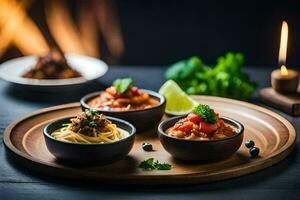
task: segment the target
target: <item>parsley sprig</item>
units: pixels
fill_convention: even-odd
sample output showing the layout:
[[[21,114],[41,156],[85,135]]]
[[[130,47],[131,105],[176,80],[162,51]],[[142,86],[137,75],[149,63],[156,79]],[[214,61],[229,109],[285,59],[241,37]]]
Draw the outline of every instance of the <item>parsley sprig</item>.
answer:
[[[98,113],[99,112],[95,109],[86,109],[85,112],[86,113],[88,117],[87,122],[86,122],[89,127],[91,128],[95,128],[97,125],[95,121],[94,122],[94,118]]]
[[[122,79],[116,79],[113,83],[113,85],[120,94],[121,92],[121,94],[127,91],[133,84],[133,79],[131,78],[124,78]]]
[[[177,62],[169,67],[165,74],[166,79],[173,80],[186,92],[193,95],[197,94],[219,96],[237,99],[246,100],[251,99],[251,94],[256,90],[257,84],[252,81],[247,73],[244,73],[242,69],[244,64],[244,56],[240,53],[229,52],[225,55],[218,58],[215,65],[211,67],[207,65],[197,56],[193,56],[190,58]]]
[[[152,170],[169,170],[171,169],[171,165],[166,163],[160,163],[158,160],[154,161],[154,158],[150,158],[146,160],[145,160],[140,163],[139,168],[143,168],[142,169],[151,171]]]
[[[90,120],[90,121],[87,122],[88,126],[92,128],[95,128],[97,125],[95,121]]]
[[[208,105],[200,104],[193,109],[193,113],[194,113],[200,116],[204,121],[208,123],[213,124],[217,122],[217,118],[213,109],[211,109]]]
[[[99,113],[98,112],[96,109],[91,109],[93,108],[89,109],[86,109],[85,111],[88,116],[94,116]]]

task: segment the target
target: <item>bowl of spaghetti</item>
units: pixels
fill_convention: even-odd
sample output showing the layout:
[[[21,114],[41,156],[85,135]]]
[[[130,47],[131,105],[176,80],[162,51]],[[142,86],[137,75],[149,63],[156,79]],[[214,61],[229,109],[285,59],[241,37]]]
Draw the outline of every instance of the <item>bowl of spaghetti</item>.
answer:
[[[156,128],[157,125],[161,119],[163,117],[166,103],[166,101],[164,97],[156,92],[139,88],[133,85],[133,80],[130,78],[126,78],[122,79],[118,79],[114,81],[113,85],[107,88],[103,91],[95,92],[87,95],[83,97],[80,101],[81,106],[83,110],[88,109],[95,109],[106,115],[112,116],[126,120],[133,124],[137,129],[138,131]]]
[[[75,163],[87,163],[108,164],[123,158],[129,153],[133,145],[136,131],[134,126],[130,124],[130,123],[120,119],[103,115],[94,110],[88,110],[73,117],[68,117],[62,118],[48,124],[44,129],[44,136],[47,148],[51,154],[52,154],[60,161]]]
[[[166,151],[171,154],[174,158],[185,161],[197,162],[209,162],[222,160],[234,154],[240,147],[243,141],[244,129],[243,125],[239,121],[225,117],[219,117],[219,114],[214,112],[209,106],[200,104],[194,108],[193,112],[187,115],[171,118],[160,123],[158,129],[158,133],[160,141]]]

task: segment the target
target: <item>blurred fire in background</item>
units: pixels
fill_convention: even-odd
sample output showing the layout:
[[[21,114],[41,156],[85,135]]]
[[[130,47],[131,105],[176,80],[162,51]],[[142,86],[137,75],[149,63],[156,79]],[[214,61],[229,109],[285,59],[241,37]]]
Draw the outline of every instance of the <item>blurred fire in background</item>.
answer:
[[[169,0],[135,1],[113,0],[0,0],[0,62],[16,57],[33,54],[43,54],[52,46],[59,46],[65,53],[75,53],[98,57],[110,64],[133,65],[154,65],[158,66],[169,65],[180,59],[184,59],[197,54],[207,63],[215,63],[215,58],[229,51],[241,52],[245,55],[247,65],[258,66],[262,65],[273,67],[277,65],[277,60],[281,22],[286,19],[290,27],[289,36],[290,40],[288,59],[288,65],[299,66],[299,58],[300,40],[298,36],[300,31],[299,11],[300,1],[290,0],[282,1],[260,0],[243,1],[242,5],[239,0],[219,1],[203,1],[195,0],[175,1]]]
[[[25,0],[0,0],[0,59],[5,60],[23,55],[44,55],[53,47],[59,47],[65,53],[72,53],[91,56],[105,59],[109,63],[117,64],[124,51],[124,43],[116,7],[112,0],[84,0],[72,1],[71,7],[66,1],[60,0],[43,1]],[[30,16],[30,9],[38,3],[38,8],[37,17]],[[73,7],[72,4],[77,4]]]

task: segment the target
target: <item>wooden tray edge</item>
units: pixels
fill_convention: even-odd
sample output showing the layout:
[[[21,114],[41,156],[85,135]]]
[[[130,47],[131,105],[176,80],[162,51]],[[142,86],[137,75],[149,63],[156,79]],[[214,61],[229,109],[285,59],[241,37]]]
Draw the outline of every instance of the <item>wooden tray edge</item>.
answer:
[[[259,161],[259,162],[264,164],[257,167],[250,167],[245,164],[238,167],[243,169],[237,173],[235,171],[237,167],[226,170],[222,173],[214,172],[206,174],[207,178],[202,174],[178,175],[164,175],[156,177],[149,175],[145,175],[137,176],[133,179],[126,176],[121,177],[117,176],[112,179],[107,177],[92,177],[94,176],[89,177],[85,176],[79,178],[94,181],[101,179],[101,182],[112,184],[141,184],[146,185],[157,184],[157,179],[160,180],[159,184],[165,184],[169,185],[205,183],[215,181],[233,178],[258,171],[264,169],[277,163],[284,159],[294,148],[296,140],[296,131],[292,124],[288,120],[276,113],[260,106],[245,102],[218,97],[204,96],[197,96],[197,98],[205,98],[203,99],[217,98],[225,102],[234,102],[241,105],[258,110],[261,112],[266,113],[275,117],[287,127],[290,133],[290,136],[287,143],[280,149],[276,151],[277,159],[268,159],[273,156],[271,155]],[[37,172],[49,174],[49,170],[55,174],[55,177],[78,179],[78,174],[81,171],[72,168],[68,169],[68,176],[64,174],[62,169],[53,166],[47,165],[42,161],[38,162],[32,160],[30,156],[18,150],[10,141],[10,132],[19,122],[38,114],[55,110],[62,108],[78,107],[80,103],[69,103],[61,105],[54,106],[38,110],[19,118],[8,126],[5,130],[3,136],[3,141],[7,150],[14,160],[26,167],[32,169]],[[235,172],[233,176],[229,173]],[[74,175],[69,175],[74,173]]]

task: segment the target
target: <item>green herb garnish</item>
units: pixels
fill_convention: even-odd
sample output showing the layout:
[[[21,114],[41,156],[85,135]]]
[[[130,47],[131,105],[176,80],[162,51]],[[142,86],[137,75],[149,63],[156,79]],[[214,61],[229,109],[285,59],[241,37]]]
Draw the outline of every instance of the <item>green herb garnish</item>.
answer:
[[[92,128],[96,127],[96,125],[95,121],[91,121],[93,120],[89,121],[88,122],[88,126]]]
[[[116,79],[113,83],[113,85],[120,94],[121,92],[121,94],[127,91],[133,84],[133,80],[130,78],[124,78],[122,79]]]
[[[88,117],[86,124],[91,128],[95,128],[97,125],[95,121],[94,120],[94,116],[98,114],[98,111],[95,109],[86,109],[85,112]]]
[[[64,123],[63,125],[62,123],[62,127],[68,127],[70,125],[68,123]]]
[[[171,165],[166,163],[160,163],[157,161],[153,163],[155,164],[154,165],[157,170],[170,170],[171,169]]]
[[[150,158],[146,160],[145,160],[140,163],[139,168],[141,168],[145,170],[156,170],[154,169],[159,170],[169,170],[171,169],[171,165],[166,163],[160,163],[158,160],[154,161],[154,158]]]
[[[235,53],[229,52],[224,56],[218,57],[216,65],[211,67],[204,64],[200,58],[196,56],[194,56],[188,59],[177,62],[169,67],[165,74],[166,79],[170,80],[170,79],[174,80],[186,93],[194,95],[197,94],[219,96],[236,99],[247,100],[250,98],[256,87],[255,83],[251,81],[248,75],[242,71],[242,69],[244,62],[244,56],[240,53]]]
[[[200,104],[193,109],[193,113],[194,113],[200,116],[205,122],[213,124],[217,122],[217,118],[213,109],[211,109],[208,105]]]
[[[96,109],[88,109],[85,111],[88,116],[93,116],[99,113],[98,112]]]
[[[145,170],[153,170],[155,169],[154,162],[154,158],[150,158],[146,160],[145,160],[140,163],[139,168],[141,168]]]

